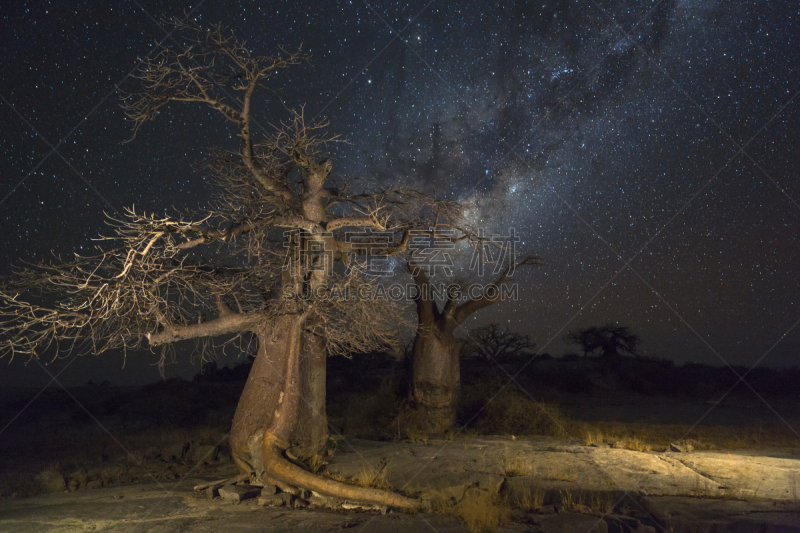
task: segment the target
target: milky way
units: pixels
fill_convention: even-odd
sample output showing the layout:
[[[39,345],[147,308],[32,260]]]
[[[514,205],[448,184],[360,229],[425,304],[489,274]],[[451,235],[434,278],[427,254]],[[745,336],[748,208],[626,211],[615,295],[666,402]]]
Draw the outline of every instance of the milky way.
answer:
[[[544,352],[562,354],[564,332],[609,321],[628,325],[642,337],[644,354],[721,365],[766,365],[800,364],[800,331],[791,328],[800,318],[800,186],[796,142],[800,117],[800,13],[796,2],[629,1],[449,2],[228,2],[208,0],[198,5],[143,1],[97,3],[17,2],[2,8],[2,178],[0,182],[3,273],[15,258],[37,261],[52,250],[65,254],[86,249],[103,229],[103,213],[116,214],[132,204],[149,211],[204,207],[209,193],[201,163],[210,146],[236,147],[235,131],[207,109],[176,105],[145,126],[133,143],[113,88],[132,89],[130,73],[158,40],[175,47],[159,21],[188,13],[201,24],[224,23],[258,53],[301,46],[312,55],[311,63],[279,74],[263,92],[257,120],[264,129],[284,116],[276,93],[294,110],[304,103],[307,117],[325,117],[351,143],[333,148],[336,175],[361,178],[369,183],[415,185],[465,203],[470,220],[491,232],[504,233],[515,227],[523,252],[535,252],[545,264],[516,274],[521,298],[475,316],[475,326],[495,320],[532,336]]]

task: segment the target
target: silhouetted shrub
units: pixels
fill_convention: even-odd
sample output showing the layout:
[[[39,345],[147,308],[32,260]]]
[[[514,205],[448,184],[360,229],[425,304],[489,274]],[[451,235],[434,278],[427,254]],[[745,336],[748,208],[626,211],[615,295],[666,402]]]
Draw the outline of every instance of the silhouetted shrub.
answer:
[[[532,400],[515,388],[503,391],[487,403],[470,425],[472,429],[481,434],[494,435],[535,435],[562,436],[564,432],[564,425],[561,414],[557,405]]]

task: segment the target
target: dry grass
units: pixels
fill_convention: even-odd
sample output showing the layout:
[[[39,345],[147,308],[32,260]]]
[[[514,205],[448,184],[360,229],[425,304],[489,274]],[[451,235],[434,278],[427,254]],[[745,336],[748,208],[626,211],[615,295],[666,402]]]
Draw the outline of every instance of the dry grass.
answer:
[[[697,426],[693,428],[686,425],[653,424],[610,422],[597,422],[591,423],[572,421],[566,421],[568,434],[578,435],[584,445],[617,444],[626,449],[638,451],[666,451],[672,443],[690,445],[696,450],[733,450],[748,449],[752,450],[778,448],[783,449],[796,449],[800,443],[795,435],[785,426],[766,426],[762,424],[748,427],[718,426]]]
[[[622,437],[615,433],[604,433],[602,429],[594,427],[590,427],[582,429],[581,436],[581,440],[584,445],[593,446],[608,444],[618,448],[641,452],[651,451],[653,447],[642,438],[628,433],[633,433],[632,429],[622,428],[624,433]]]
[[[387,490],[393,489],[386,480],[383,473],[371,468],[365,468],[358,474],[352,478],[346,476],[339,473],[328,471],[323,471],[318,473],[335,481],[362,487],[373,488]]]
[[[343,433],[352,437],[374,440],[379,440],[397,438],[396,429],[393,424],[402,406],[402,401],[398,395],[397,386],[394,381],[387,379],[382,382],[375,392],[356,393],[348,396],[344,413],[343,428]]]
[[[390,490],[391,487],[386,480],[383,472],[370,468],[364,468],[353,480],[355,484],[359,486],[379,489]]]
[[[141,451],[149,448],[166,446],[182,442],[195,441],[205,444],[220,444],[221,449],[227,446],[226,436],[227,430],[215,427],[201,426],[196,427],[162,426],[137,430],[115,431],[113,439],[106,432],[89,430],[79,427],[59,427],[57,431],[43,431],[35,424],[29,428],[23,427],[23,433],[13,449],[4,455],[11,463],[19,461],[36,468],[43,466],[53,461],[58,461],[70,469],[72,465],[96,463],[124,455],[126,450]]]
[[[328,463],[322,455],[316,454],[307,460],[305,463],[309,471],[313,473],[317,473],[325,467]]]
[[[455,431],[451,419],[441,415],[437,416],[414,409],[408,402],[404,402],[390,426],[394,438],[398,440],[406,439],[412,442],[427,444],[430,437],[450,439]]]
[[[482,491],[473,490],[468,492],[460,502],[453,504],[442,496],[435,496],[431,502],[431,510],[436,513],[449,515],[457,517],[463,521],[467,527],[469,533],[490,533],[500,526],[509,523],[511,518],[511,508],[508,503],[499,496]]]
[[[512,507],[523,510],[527,512],[532,512],[542,508],[544,504],[545,494],[543,490],[537,488],[533,489],[529,487],[523,487],[525,488],[518,489],[508,496],[508,502]]]
[[[35,475],[18,472],[10,472],[0,474],[0,497],[27,497],[36,495],[42,492],[39,482],[35,479]]]
[[[334,481],[344,483],[355,484],[351,479],[341,474],[336,472],[326,471],[322,471],[320,474]]]
[[[566,511],[584,514],[591,514],[589,507],[583,504],[579,495],[572,491],[562,491],[560,495],[561,504]]]
[[[577,469],[573,466],[568,466],[565,468],[560,468],[556,466],[550,466],[545,474],[544,479],[549,480],[560,481],[575,482],[578,478],[578,474]]]
[[[619,441],[624,449],[641,452],[646,452],[652,449],[651,445],[645,443],[644,441],[637,437],[626,437]]]
[[[216,427],[202,426],[190,428],[173,426],[115,433],[116,442],[104,433],[62,433],[57,437],[42,438],[36,445],[22,445],[15,453],[27,453],[24,461],[9,461],[1,468],[5,471],[0,475],[0,497],[29,496],[41,493],[42,488],[36,478],[37,473],[46,470],[56,470],[66,478],[71,473],[81,469],[98,472],[94,479],[100,479],[105,486],[151,478],[151,474],[158,479],[172,479],[179,470],[192,467],[187,465],[173,465],[153,460],[164,447],[186,442],[217,445],[222,453],[230,454],[227,431]],[[123,444],[130,453],[126,455],[119,443]]]
[[[679,438],[699,451],[725,449],[729,450],[779,448],[800,449],[800,440],[783,424],[758,424],[748,427],[720,426],[698,426],[693,428],[688,425],[609,422],[587,422],[571,420],[562,414],[557,404],[552,401],[533,401],[519,390],[507,389],[495,396],[505,383],[502,379],[489,379],[477,381],[462,389],[459,411],[459,420],[472,420],[464,435],[537,435],[559,437],[578,436],[585,445],[616,444],[622,448],[641,452],[665,450]],[[431,435],[448,435],[449,429],[444,422],[441,426],[430,427],[429,420],[423,418],[403,404],[395,383],[387,380],[374,393],[356,394],[347,402],[348,408],[345,418],[345,434],[358,437],[377,439],[405,439],[420,443],[427,443]]]
[[[605,440],[602,431],[595,429],[584,429],[581,435],[581,439],[582,443],[586,446],[594,446],[604,444]]]
[[[530,463],[531,462],[520,457],[516,457],[512,458],[506,458],[503,462],[502,469],[505,477],[529,476],[533,474],[534,468]]]
[[[612,512],[616,503],[615,499],[612,495],[600,494],[591,491],[588,496],[581,492],[569,491],[562,491],[560,494],[561,503],[567,511],[596,516],[604,516]]]
[[[471,428],[478,434],[495,435],[541,435],[559,437],[563,437],[567,435],[565,431],[565,421],[556,404],[541,402],[535,402],[515,390],[505,390],[485,406]]]

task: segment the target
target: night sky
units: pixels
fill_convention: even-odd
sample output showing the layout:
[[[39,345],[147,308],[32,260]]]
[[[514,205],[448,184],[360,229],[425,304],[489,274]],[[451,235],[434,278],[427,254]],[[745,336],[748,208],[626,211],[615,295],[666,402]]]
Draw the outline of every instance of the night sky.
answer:
[[[332,130],[352,141],[333,149],[334,173],[383,185],[413,185],[465,203],[469,220],[490,232],[507,233],[512,226],[522,238],[521,252],[535,252],[545,264],[515,274],[521,301],[500,304],[474,316],[469,326],[495,321],[531,336],[544,351],[558,355],[571,348],[562,342],[566,331],[612,321],[626,325],[643,338],[642,354],[717,365],[800,365],[800,189],[797,135],[800,122],[800,8],[796,1],[665,1],[411,2],[243,2],[208,0],[198,4],[136,0],[123,2],[8,2],[2,6],[2,82],[0,86],[2,172],[0,180],[0,273],[7,274],[15,260],[38,261],[51,252],[85,251],[105,228],[103,212],[118,216],[126,206],[158,213],[207,207],[210,187],[201,165],[211,146],[237,147],[236,131],[223,118],[200,106],[172,105],[127,145],[132,130],[122,113],[115,87],[135,89],[131,73],[159,40],[175,46],[162,19],[187,15],[202,24],[225,23],[257,53],[272,54],[280,44],[310,52],[312,63],[281,72],[270,84],[293,109],[305,103],[306,117],[328,117]],[[129,355],[125,372],[118,353],[75,363],[63,379],[76,383],[101,379],[137,384],[160,379],[151,353]],[[45,372],[20,360],[2,369],[0,384],[39,382]],[[262,128],[285,117],[272,91],[263,90],[256,117]],[[199,370],[185,362],[169,371],[191,375]]]

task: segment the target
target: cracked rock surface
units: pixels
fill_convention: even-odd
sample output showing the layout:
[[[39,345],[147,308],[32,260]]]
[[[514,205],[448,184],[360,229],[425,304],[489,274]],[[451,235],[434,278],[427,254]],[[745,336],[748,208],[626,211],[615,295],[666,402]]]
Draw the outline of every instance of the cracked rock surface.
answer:
[[[498,530],[507,532],[606,531],[707,531],[800,531],[800,458],[778,453],[646,453],[602,447],[590,447],[552,438],[465,437],[450,441],[430,441],[426,444],[350,440],[339,442],[339,448],[325,469],[332,474],[357,479],[370,479],[424,499],[439,495],[455,503],[475,491],[502,495],[510,501],[533,490],[542,493],[543,506],[535,512],[514,511],[514,522]],[[313,503],[307,508],[286,505],[274,506],[258,501],[275,495],[254,492],[244,485],[228,489],[230,499],[212,498],[204,491],[194,492],[193,485],[235,473],[233,465],[226,465],[211,477],[194,477],[174,482],[139,484],[80,490],[0,501],[0,530],[20,532],[143,531],[175,532],[184,531],[335,531],[357,527],[356,531],[383,533],[433,529],[441,533],[466,531],[465,525],[454,517],[429,514],[414,515],[382,511],[364,512],[345,503],[334,511]],[[612,513],[598,512],[596,501],[611,502]],[[572,504],[565,504],[564,497],[571,495]]]

